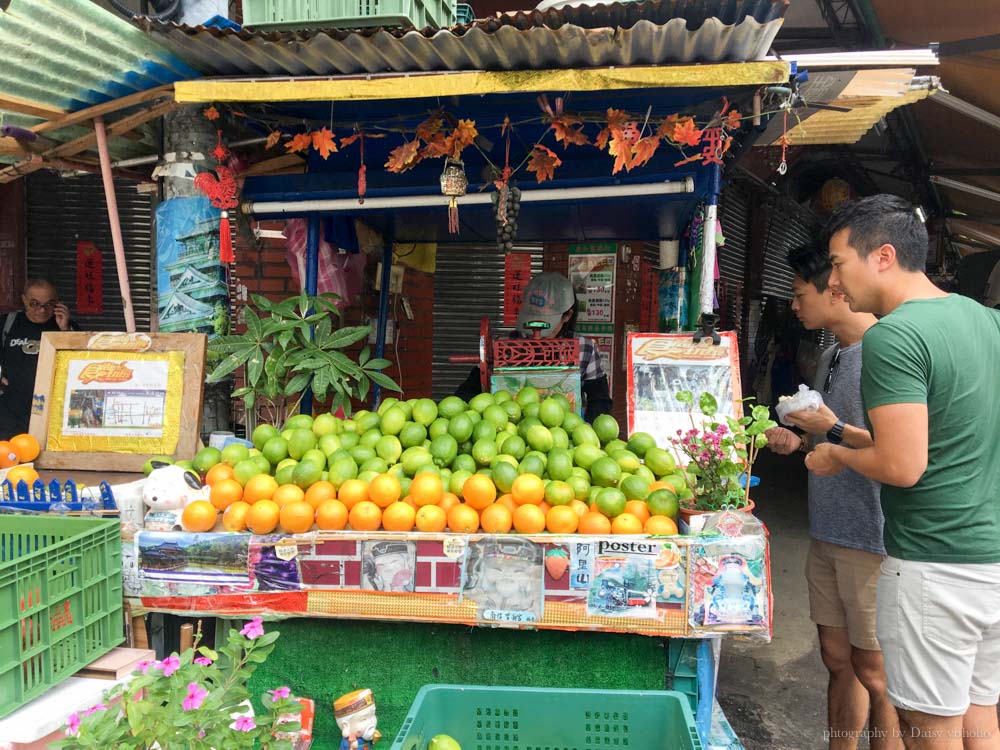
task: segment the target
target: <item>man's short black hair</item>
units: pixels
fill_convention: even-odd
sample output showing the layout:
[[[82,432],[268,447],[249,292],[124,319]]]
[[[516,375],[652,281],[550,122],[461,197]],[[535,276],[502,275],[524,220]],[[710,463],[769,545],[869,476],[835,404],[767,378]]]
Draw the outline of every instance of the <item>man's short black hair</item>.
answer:
[[[825,228],[824,234],[827,240],[841,230],[848,229],[848,242],[862,258],[867,257],[872,251],[885,244],[891,244],[895,248],[899,264],[905,271],[916,272],[925,270],[929,242],[927,230],[912,204],[896,195],[880,194],[850,202],[832,216]]]
[[[814,285],[818,292],[823,292],[827,289],[832,267],[828,251],[823,246],[813,243],[796,247],[790,250],[787,257],[788,262],[794,273],[806,282]]]

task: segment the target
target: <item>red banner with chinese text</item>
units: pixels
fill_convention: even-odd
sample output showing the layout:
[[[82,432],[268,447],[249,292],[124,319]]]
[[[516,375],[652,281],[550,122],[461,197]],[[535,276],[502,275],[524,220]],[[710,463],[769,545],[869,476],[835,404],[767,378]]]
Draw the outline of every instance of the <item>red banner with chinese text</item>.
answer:
[[[92,242],[77,242],[77,281],[76,314],[99,315],[103,313],[103,260],[101,250]]]
[[[523,290],[531,279],[531,255],[527,253],[514,253],[506,254],[505,261],[504,313],[503,321],[505,326],[515,326],[522,301]]]

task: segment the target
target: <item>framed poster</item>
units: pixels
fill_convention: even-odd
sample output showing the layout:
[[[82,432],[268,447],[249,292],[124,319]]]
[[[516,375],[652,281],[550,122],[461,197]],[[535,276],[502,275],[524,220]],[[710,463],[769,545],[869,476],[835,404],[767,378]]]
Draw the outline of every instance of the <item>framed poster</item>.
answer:
[[[676,437],[677,431],[691,429],[691,421],[687,405],[676,400],[676,392],[687,390],[694,392],[696,405],[700,393],[710,392],[719,403],[720,415],[742,417],[742,401],[737,338],[734,332],[721,333],[721,343],[717,346],[708,339],[695,344],[691,333],[663,334],[635,333],[627,336],[627,401],[629,434],[641,430],[652,435],[660,446],[668,445],[671,437]],[[696,407],[693,416],[697,425],[704,419]]]
[[[203,334],[173,334],[60,332],[42,334],[29,430],[43,448],[35,462],[40,468],[139,471],[150,454],[187,458],[195,454],[199,437],[207,337]]]
[[[568,263],[569,278],[577,296],[577,322],[613,324],[614,320],[615,278],[616,273],[617,247],[616,243],[599,243],[593,244],[570,245]]]

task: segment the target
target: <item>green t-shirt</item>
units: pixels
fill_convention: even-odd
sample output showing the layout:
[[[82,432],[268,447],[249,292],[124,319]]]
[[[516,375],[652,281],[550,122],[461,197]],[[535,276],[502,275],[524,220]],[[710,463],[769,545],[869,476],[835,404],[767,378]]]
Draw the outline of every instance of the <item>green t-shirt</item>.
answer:
[[[1000,399],[995,392],[1000,374],[1000,313],[963,296],[951,294],[947,297],[906,301],[865,333],[863,348],[862,393],[866,411],[880,406],[907,403],[927,404],[929,421],[928,468],[914,487],[904,488],[882,485],[881,502],[885,518],[884,537],[886,550],[890,556],[913,561],[974,564],[1000,562]]]

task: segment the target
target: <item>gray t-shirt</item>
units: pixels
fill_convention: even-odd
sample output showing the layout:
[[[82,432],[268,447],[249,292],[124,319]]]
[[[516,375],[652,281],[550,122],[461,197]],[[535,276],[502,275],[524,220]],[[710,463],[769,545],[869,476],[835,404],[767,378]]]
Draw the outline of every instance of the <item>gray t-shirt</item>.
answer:
[[[845,547],[885,555],[882,537],[883,519],[880,503],[880,485],[846,468],[836,476],[824,478],[809,472],[809,504],[810,534],[814,539]],[[846,348],[831,347],[822,353],[813,388],[822,394],[825,403],[844,423],[866,430],[861,394],[862,344],[858,342]],[[825,390],[833,359],[839,350],[839,356],[831,378],[829,392]],[[814,436],[814,443],[827,442],[825,436]]]

